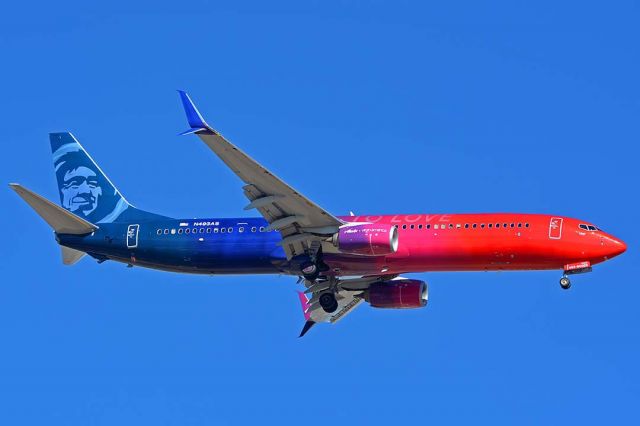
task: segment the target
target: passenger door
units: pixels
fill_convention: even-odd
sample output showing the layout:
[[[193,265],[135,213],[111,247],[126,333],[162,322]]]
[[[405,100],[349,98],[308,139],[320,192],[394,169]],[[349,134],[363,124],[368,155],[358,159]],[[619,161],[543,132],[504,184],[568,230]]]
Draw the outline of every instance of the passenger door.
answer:
[[[128,249],[132,249],[137,248],[138,244],[139,226],[139,224],[132,224],[130,225],[129,225],[127,230],[126,241],[127,247]]]

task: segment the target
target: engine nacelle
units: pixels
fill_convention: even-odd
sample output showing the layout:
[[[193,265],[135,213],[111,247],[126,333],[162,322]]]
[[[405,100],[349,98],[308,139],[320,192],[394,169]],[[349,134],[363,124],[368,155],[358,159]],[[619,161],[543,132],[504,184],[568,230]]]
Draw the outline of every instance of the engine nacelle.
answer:
[[[395,226],[387,224],[359,224],[361,225],[343,226],[333,237],[333,244],[343,253],[373,256],[392,254],[396,252],[398,248],[398,231]]]
[[[424,281],[409,279],[401,279],[397,280],[392,280],[373,283],[364,294],[364,298],[373,307],[377,308],[400,309],[420,308],[426,306],[428,299],[428,286]]]

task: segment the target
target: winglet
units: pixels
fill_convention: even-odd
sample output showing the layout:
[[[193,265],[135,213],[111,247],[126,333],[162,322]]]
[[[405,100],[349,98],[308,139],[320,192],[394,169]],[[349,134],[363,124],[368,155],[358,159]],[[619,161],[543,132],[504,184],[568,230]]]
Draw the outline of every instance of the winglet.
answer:
[[[307,297],[304,292],[297,291],[301,305],[306,322],[299,336],[302,337],[315,325],[315,321],[311,320],[309,311],[310,305],[308,301]]]
[[[304,292],[299,291],[297,291],[301,305],[305,319],[305,320],[309,320],[310,318],[309,308],[310,306],[308,302],[308,300]]]
[[[189,124],[191,128],[184,132],[180,133],[180,135],[185,135],[195,133],[202,131],[213,131],[204,120],[202,116],[189,96],[185,91],[178,90]]]
[[[311,320],[307,320],[299,336],[299,338],[303,337],[315,324],[315,322]]]

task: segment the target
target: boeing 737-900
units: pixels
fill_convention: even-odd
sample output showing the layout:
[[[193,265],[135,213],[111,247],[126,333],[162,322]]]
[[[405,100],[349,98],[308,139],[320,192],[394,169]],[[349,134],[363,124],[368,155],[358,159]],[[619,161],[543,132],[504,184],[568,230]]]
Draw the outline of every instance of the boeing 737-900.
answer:
[[[101,263],[108,260],[166,271],[202,274],[286,274],[298,277],[305,288],[298,293],[306,321],[300,337],[318,322],[337,322],[364,301],[376,308],[421,308],[428,303],[428,287],[424,281],[403,277],[402,274],[438,271],[562,270],[560,284],[565,290],[571,286],[569,275],[592,271],[592,266],[622,253],[627,249],[623,242],[587,221],[557,215],[506,213],[456,214],[333,215],[291,187],[238,148],[207,124],[187,94],[179,90],[190,128],[182,135],[195,134],[244,182],[243,191],[248,200],[245,210],[257,210],[262,217],[177,219],[141,210],[131,205],[107,177],[71,133],[51,133],[50,140],[60,199],[60,207],[19,184],[9,184],[54,230],[56,240],[61,247],[63,264],[72,265],[87,254]]]

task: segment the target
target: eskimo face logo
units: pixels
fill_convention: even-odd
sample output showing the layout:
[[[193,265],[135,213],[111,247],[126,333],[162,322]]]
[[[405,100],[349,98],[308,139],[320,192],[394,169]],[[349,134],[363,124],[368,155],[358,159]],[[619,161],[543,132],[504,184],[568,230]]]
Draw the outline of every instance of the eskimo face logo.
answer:
[[[99,199],[102,195],[102,188],[99,186],[97,174],[91,168],[84,166],[80,166],[76,168],[67,170],[62,177],[63,179],[60,190],[62,195],[62,203],[63,207],[74,213],[82,215],[86,217],[90,214],[98,207]]]

